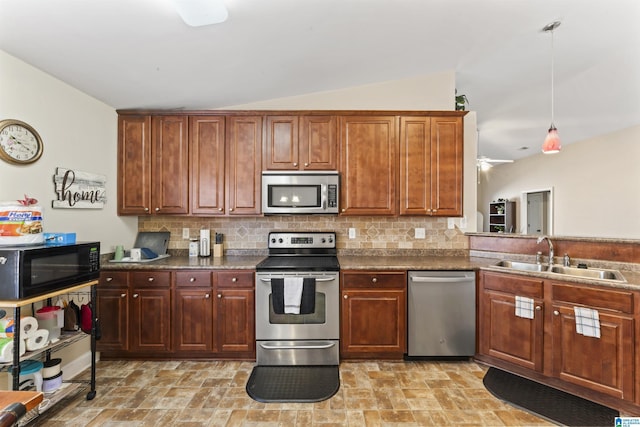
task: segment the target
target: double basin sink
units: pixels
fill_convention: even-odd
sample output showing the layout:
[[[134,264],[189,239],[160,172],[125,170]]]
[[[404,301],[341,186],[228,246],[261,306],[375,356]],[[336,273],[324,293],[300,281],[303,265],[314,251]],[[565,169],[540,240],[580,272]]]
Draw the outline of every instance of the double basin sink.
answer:
[[[551,273],[565,276],[569,276],[611,281],[626,282],[626,280],[619,271],[599,268],[587,268],[569,267],[558,265],[549,266],[545,264],[541,264],[506,260],[503,260],[496,263],[495,266],[513,270]]]

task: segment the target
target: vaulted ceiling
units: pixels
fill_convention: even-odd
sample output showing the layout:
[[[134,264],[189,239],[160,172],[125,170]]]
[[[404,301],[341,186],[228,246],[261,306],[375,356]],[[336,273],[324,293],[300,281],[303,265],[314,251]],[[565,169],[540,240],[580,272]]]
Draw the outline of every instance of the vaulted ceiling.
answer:
[[[179,18],[170,0],[0,0],[0,49],[44,71],[115,108],[217,108],[454,70],[458,92],[469,97],[469,109],[477,111],[481,155],[497,158],[514,159],[538,153],[551,119],[551,36],[540,29],[556,19],[563,23],[554,33],[555,81],[555,121],[564,145],[640,124],[640,0],[226,0],[230,18],[222,24],[190,28]]]

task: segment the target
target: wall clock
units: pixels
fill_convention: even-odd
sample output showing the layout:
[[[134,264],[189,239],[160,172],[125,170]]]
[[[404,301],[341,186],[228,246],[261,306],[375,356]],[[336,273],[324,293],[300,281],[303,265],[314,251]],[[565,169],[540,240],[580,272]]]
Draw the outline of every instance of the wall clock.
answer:
[[[43,150],[43,143],[41,137],[33,127],[26,123],[18,120],[10,119],[0,121],[0,158],[5,161],[15,164],[29,164],[35,162],[41,157]]]

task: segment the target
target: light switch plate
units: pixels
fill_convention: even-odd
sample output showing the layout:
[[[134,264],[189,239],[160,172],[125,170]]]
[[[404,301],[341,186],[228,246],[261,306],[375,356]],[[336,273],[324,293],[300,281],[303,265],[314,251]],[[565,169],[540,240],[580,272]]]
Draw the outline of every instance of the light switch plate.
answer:
[[[415,228],[415,238],[418,239],[425,239],[426,235],[425,232],[425,228]]]
[[[182,231],[182,238],[185,239],[189,239],[190,237],[190,229],[188,228],[183,228]]]
[[[349,228],[349,232],[348,230],[349,235],[349,239],[355,239],[356,237],[356,229],[354,228]]]

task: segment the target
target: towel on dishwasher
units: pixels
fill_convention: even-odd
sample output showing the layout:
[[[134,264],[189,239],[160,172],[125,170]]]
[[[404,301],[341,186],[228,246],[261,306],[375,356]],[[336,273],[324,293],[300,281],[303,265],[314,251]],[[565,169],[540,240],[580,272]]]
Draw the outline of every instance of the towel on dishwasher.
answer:
[[[315,293],[316,283],[315,278],[304,278],[302,282],[302,293],[298,313],[290,313],[285,310],[285,294],[284,285],[285,279],[281,278],[273,278],[271,281],[271,289],[272,293],[271,298],[271,303],[275,314],[310,314],[315,312]]]

